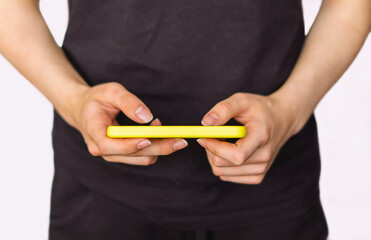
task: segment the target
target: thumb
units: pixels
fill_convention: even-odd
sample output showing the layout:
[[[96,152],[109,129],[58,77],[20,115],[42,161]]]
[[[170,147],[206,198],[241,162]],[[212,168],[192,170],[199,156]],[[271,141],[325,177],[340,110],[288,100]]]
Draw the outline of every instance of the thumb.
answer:
[[[245,102],[243,98],[242,94],[238,93],[239,94],[234,94],[230,97],[216,104],[203,118],[201,122],[201,124],[205,126],[210,125],[223,125],[229,121],[229,120],[235,116],[239,115],[244,109]]]
[[[104,100],[107,101],[114,106],[119,109],[128,117],[132,120],[139,123],[146,123],[150,122],[153,118],[152,114],[148,107],[136,96],[130,92],[123,86],[120,84],[112,84],[104,94]]]

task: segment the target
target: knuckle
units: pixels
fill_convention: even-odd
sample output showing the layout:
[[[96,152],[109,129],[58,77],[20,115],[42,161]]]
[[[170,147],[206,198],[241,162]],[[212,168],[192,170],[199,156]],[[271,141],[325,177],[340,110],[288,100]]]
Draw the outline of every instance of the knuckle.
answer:
[[[268,142],[270,138],[270,135],[268,130],[265,128],[264,127],[261,131],[261,140],[263,144],[269,143]]]
[[[244,152],[238,152],[240,151],[236,152],[233,156],[233,162],[237,165],[242,165],[245,161],[247,156],[246,155]]]
[[[230,113],[232,111],[232,107],[230,102],[225,100],[226,101],[223,101],[220,103],[220,107],[222,111],[226,114]]]
[[[213,160],[215,166],[222,166],[224,164],[224,160],[222,158],[215,156]]]
[[[123,108],[126,108],[130,106],[134,106],[137,101],[138,101],[136,97],[132,94],[127,94],[123,96],[122,97],[122,93],[121,95],[117,97],[118,100],[121,106],[122,104]]]
[[[257,174],[260,175],[261,175],[265,174],[267,165],[266,164],[262,164],[257,170]]]
[[[142,161],[141,160],[141,164],[147,166],[152,164],[152,162],[153,158],[151,157],[144,157]]]
[[[106,155],[109,154],[109,147],[106,143],[102,142],[98,144],[98,147],[102,155]]]
[[[248,126],[250,130],[256,132],[254,131],[259,131],[260,126],[261,128],[261,123],[257,121],[255,122],[250,122]]]
[[[121,92],[123,89],[123,85],[119,84],[121,83],[113,82],[109,82],[111,83],[107,84],[107,88],[106,89],[111,92]]]
[[[219,161],[223,160],[219,157],[218,156],[222,155],[221,154],[220,149],[211,145],[212,146],[208,146],[210,150],[210,151],[214,156],[215,159],[218,159],[219,158]]]
[[[262,152],[261,158],[261,162],[265,162],[266,163],[270,161],[271,159],[271,155],[272,155],[270,151],[268,150],[266,150]]]
[[[252,177],[249,181],[250,184],[256,185],[261,184],[264,178],[264,175],[259,175]]]
[[[241,92],[237,92],[231,95],[233,96],[230,96],[237,99],[241,99],[244,95],[245,94]]]
[[[222,175],[220,173],[220,169],[217,167],[213,167],[212,170],[214,175],[218,176]]]
[[[119,83],[113,82],[108,84],[107,84],[104,89],[104,94],[106,98],[111,99],[115,99],[119,102],[122,101],[122,98],[125,92],[124,90],[125,90],[124,86]]]
[[[101,154],[101,153],[97,148],[92,146],[88,146],[88,150],[91,155],[94,156],[100,156]]]
[[[106,156],[102,156],[103,159],[108,162],[112,162],[113,161],[109,158],[111,157]]]
[[[117,87],[116,83],[109,83],[107,84],[106,84],[102,86],[102,90],[104,95],[112,95],[113,93],[115,96],[118,91],[118,85]]]

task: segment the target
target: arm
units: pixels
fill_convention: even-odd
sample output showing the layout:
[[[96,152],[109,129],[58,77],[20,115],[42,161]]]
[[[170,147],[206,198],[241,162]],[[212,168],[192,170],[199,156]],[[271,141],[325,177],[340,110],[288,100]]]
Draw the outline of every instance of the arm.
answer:
[[[24,76],[41,92],[45,95],[65,121],[80,132],[83,136],[91,154],[95,156],[101,156],[107,161],[141,165],[146,165],[156,162],[158,155],[167,155],[186,146],[185,140],[181,139],[147,140],[149,139],[111,139],[106,136],[107,126],[117,124],[116,117],[120,110],[131,119],[139,123],[146,123],[151,121],[153,117],[147,106],[133,94],[129,92],[121,85],[117,83],[108,83],[90,87],[73,67],[53,38],[40,12],[37,0],[0,0],[0,53]],[[161,125],[160,120],[152,121],[151,125]]]
[[[202,123],[206,125],[223,125],[233,117],[246,126],[249,136],[238,140],[235,144],[212,139],[201,139],[197,141],[205,148],[214,174],[226,181],[248,184],[260,184],[283,144],[292,136],[299,132],[303,127],[319,102],[346,70],[359,52],[371,28],[371,0],[324,0],[318,15],[306,39],[300,56],[292,72],[286,82],[280,89],[268,96],[245,93],[237,93],[217,104],[204,116]]]
[[[274,95],[278,98],[285,99],[284,101],[291,104],[298,103],[293,111],[298,112],[294,130],[294,133],[298,132],[302,127],[319,102],[323,97],[343,74],[358,54],[371,29],[371,1],[367,0],[324,0],[319,13],[312,27],[309,32],[303,49],[299,59],[288,80]]]
[[[40,91],[44,94],[57,110],[71,126],[77,128],[77,121],[69,111],[76,105],[79,100],[75,96],[82,96],[82,93],[88,90],[89,86],[73,68],[65,56],[62,50],[55,42],[43,18],[39,9],[37,0],[14,0],[10,1],[4,0],[0,0],[0,52],[9,62]]]

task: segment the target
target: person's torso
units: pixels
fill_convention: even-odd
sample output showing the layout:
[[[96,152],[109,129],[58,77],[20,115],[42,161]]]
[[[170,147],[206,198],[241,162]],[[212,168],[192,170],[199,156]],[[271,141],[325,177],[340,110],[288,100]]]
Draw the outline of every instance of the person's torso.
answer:
[[[107,82],[119,82],[142,100],[161,121],[163,125],[199,125],[202,118],[215,104],[237,92],[246,92],[267,95],[278,89],[288,77],[298,57],[305,37],[301,4],[301,0],[207,0],[203,1],[189,0],[69,0],[70,19],[63,48],[73,65],[91,86]],[[166,156],[160,156],[156,164],[149,166],[137,166],[105,162],[102,158],[90,156],[80,134],[64,122],[55,111],[53,133],[53,145],[55,153],[56,166],[67,168],[86,186],[114,201],[143,213],[151,219],[160,223],[191,228],[229,228],[236,217],[251,218],[251,222],[265,221],[263,216],[275,219],[295,216],[306,209],[311,200],[304,200],[311,195],[316,195],[319,170],[319,155],[315,120],[312,116],[304,129],[284,146],[263,182],[256,186],[224,182],[212,174],[204,149],[191,138],[187,148]],[[136,124],[121,113],[117,118],[121,125]],[[227,125],[240,123],[231,120]],[[285,215],[281,211],[292,211]],[[290,209],[290,204],[297,205]]]

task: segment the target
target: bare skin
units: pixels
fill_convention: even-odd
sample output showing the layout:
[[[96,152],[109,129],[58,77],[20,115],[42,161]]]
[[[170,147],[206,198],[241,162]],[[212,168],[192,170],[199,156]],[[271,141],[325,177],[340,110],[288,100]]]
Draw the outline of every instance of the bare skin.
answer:
[[[233,143],[226,142],[216,139],[198,139],[199,144],[205,148],[213,173],[222,180],[232,182],[246,184],[260,184],[263,180],[283,144],[292,136],[298,133],[303,127],[319,102],[327,92],[336,82],[349,66],[358,53],[371,29],[371,0],[324,0],[322,4],[320,11],[307,37],[299,58],[289,78],[280,89],[268,96],[263,96],[247,93],[237,93],[218,103],[203,117],[202,125],[224,125],[231,117],[235,119],[246,127],[247,136]]]
[[[168,155],[187,146],[186,139],[149,139],[145,138],[123,139],[111,139],[107,137],[106,130],[109,125],[117,125],[115,118],[120,111],[137,123],[149,123],[153,117],[151,112],[148,108],[138,97],[126,90],[124,86],[114,82],[102,84],[90,87],[73,67],[53,38],[39,10],[39,2],[35,0],[0,0],[0,53],[11,62],[21,74],[25,76],[35,87],[45,95],[68,124],[80,131],[86,143],[90,153],[95,156],[101,156],[109,162],[118,162],[136,165],[147,165],[155,163],[160,155]],[[160,119],[154,119],[150,125],[161,125]],[[141,106],[143,112],[136,113]]]
[[[280,89],[268,96],[240,92],[216,104],[203,118],[202,125],[223,125],[233,117],[247,128],[247,136],[234,143],[230,143],[216,139],[200,139],[200,144],[205,148],[212,170],[221,180],[245,184],[260,184],[283,144],[292,136],[301,130],[320,100],[345,71],[358,53],[371,28],[371,0],[325,0],[306,41],[299,59],[289,78]],[[160,121],[154,120],[150,110],[141,100],[118,83],[107,83],[90,87],[75,70],[53,38],[40,12],[37,0],[0,0],[0,53],[41,92],[45,95],[68,124],[80,131],[92,156],[102,156],[106,161],[138,165],[147,165],[155,163],[160,155],[167,155],[187,146],[185,139],[109,139],[106,135],[107,126],[118,123],[114,119],[120,111],[137,123],[151,123],[151,125],[161,125]],[[141,145],[143,141],[150,141],[150,146]],[[141,113],[136,112],[141,105],[143,110]],[[212,121],[211,115],[216,116],[216,120]]]

